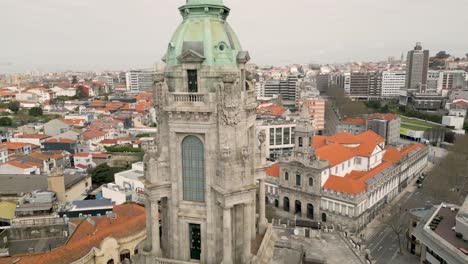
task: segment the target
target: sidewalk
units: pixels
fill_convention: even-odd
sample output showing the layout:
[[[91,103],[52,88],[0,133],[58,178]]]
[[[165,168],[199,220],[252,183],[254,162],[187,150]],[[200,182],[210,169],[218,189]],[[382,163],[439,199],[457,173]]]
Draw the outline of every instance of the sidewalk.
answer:
[[[373,236],[381,231],[382,226],[384,226],[387,221],[390,214],[389,210],[396,204],[399,204],[403,197],[410,195],[418,189],[416,184],[417,178],[414,178],[403,191],[388,204],[385,207],[379,214],[379,215],[374,218],[359,235],[364,237],[365,240],[369,241]]]
[[[408,196],[408,197],[417,190],[417,186],[416,182],[418,177],[416,177],[409,182],[407,187],[394,199],[388,204],[385,207],[364,229],[359,235],[364,237],[368,242],[375,235],[380,232],[383,225],[387,222],[390,215],[389,211],[395,204],[399,204],[403,197]],[[429,161],[427,165],[423,171],[428,172],[432,169],[434,165]]]

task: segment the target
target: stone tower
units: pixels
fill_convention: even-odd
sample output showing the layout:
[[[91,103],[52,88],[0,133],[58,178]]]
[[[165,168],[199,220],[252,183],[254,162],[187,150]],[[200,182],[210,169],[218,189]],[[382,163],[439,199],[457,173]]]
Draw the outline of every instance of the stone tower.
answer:
[[[319,220],[320,212],[321,184],[324,180],[325,175],[321,173],[329,167],[328,162],[319,159],[315,153],[314,140],[316,128],[313,121],[310,120],[309,108],[303,107],[294,133],[295,139],[295,146],[292,152],[284,155],[279,158],[280,170],[280,188],[279,207],[299,217],[307,218],[315,220]]]
[[[187,0],[186,4],[179,8],[183,21],[168,44],[167,52],[163,59],[166,63],[165,74],[156,83],[155,95],[158,127],[156,143],[147,145],[144,159],[147,202],[147,223],[148,237],[143,253],[146,263],[177,263],[173,260],[216,264],[261,263],[256,255],[254,241],[268,230],[264,213],[264,173],[254,165],[263,165],[256,146],[261,142],[255,135],[256,102],[254,88],[250,85],[244,65],[250,60],[248,52],[243,51],[237,36],[226,21],[230,11],[221,0]],[[256,180],[260,183],[259,216],[256,215]]]

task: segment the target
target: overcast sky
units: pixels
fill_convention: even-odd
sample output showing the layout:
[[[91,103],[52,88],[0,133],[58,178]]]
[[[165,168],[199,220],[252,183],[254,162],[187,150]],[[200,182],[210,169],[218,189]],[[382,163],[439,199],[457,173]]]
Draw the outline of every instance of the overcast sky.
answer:
[[[464,56],[468,51],[468,0],[276,0],[225,0],[225,4],[232,9],[228,19],[238,35],[245,50],[249,50],[253,62],[260,64],[325,63],[356,61],[376,61],[392,56],[399,58],[402,53],[412,48],[416,41],[421,41],[424,48],[430,49],[432,54],[442,49],[456,56]],[[182,19],[176,8],[184,4],[186,0],[0,0],[0,73],[20,71],[35,68],[47,70],[114,70],[147,67],[161,60],[169,39]]]

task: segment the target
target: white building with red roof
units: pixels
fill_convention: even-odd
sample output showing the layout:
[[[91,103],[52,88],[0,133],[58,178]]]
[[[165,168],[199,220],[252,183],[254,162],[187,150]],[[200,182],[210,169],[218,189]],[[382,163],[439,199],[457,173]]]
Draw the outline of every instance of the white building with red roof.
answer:
[[[276,177],[279,184],[279,190],[278,200],[274,200],[275,205],[298,216],[324,222],[345,225],[353,231],[359,231],[372,219],[385,204],[396,196],[415,177],[420,174],[427,164],[428,149],[425,145],[413,144],[403,148],[390,147],[386,146],[384,138],[374,132],[370,131],[355,135],[345,132],[330,136],[316,136],[309,118],[301,118],[298,122],[295,132],[295,146],[291,154],[280,156],[278,168],[273,167],[266,171],[270,177]]]

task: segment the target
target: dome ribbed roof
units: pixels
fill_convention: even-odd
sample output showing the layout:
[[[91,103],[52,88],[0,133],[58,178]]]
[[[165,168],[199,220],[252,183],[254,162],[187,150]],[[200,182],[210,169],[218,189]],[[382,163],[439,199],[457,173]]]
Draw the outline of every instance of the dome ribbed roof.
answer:
[[[187,4],[179,8],[184,20],[174,34],[169,44],[165,59],[167,65],[177,65],[181,64],[178,58],[182,55],[188,52],[203,57],[203,65],[237,65],[237,56],[242,49],[239,41],[235,33],[227,22],[226,19],[231,9],[225,7],[222,0],[187,0]]]

